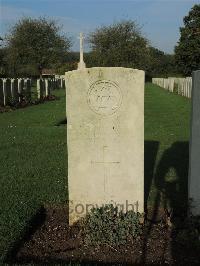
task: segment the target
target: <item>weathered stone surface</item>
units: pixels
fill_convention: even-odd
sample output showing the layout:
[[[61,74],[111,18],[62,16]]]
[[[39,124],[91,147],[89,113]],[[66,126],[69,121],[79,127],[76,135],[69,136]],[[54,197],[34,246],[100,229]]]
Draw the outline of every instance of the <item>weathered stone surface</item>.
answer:
[[[140,212],[144,211],[144,71],[125,68],[88,68],[88,69],[66,72],[67,96],[67,119],[68,123],[67,128],[68,164],[68,184],[70,207],[70,225],[86,213],[89,203],[94,206],[111,203],[116,204],[123,204],[124,210],[126,211],[127,204],[133,204],[128,208]]]
[[[200,157],[200,71],[195,71],[193,74],[193,78],[192,99],[192,112],[191,129],[190,150],[190,157],[189,178],[189,197],[193,200],[192,204],[194,207],[192,211],[194,215],[200,215],[200,161],[199,163]]]

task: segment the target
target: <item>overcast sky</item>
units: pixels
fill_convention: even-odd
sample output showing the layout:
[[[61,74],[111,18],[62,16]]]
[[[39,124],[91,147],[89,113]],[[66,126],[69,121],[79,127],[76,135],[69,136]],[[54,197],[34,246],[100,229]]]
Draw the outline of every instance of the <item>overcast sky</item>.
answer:
[[[138,24],[142,26],[142,32],[150,41],[153,46],[167,53],[173,53],[174,48],[179,38],[179,27],[183,25],[183,17],[188,14],[189,11],[194,4],[200,4],[200,1],[186,0],[0,0],[1,13],[0,14],[0,36],[4,35],[13,24],[22,16],[29,16],[33,17],[44,16],[56,19],[63,25],[63,31],[71,36],[74,42],[72,50],[78,50],[79,41],[77,37],[80,31],[87,33],[102,25],[107,25],[119,20],[126,19],[136,20]]]

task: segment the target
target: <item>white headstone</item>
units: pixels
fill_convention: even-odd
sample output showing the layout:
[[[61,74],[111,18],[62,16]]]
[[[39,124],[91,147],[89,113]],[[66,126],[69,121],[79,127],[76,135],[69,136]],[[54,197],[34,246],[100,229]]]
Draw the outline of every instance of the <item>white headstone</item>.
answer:
[[[200,160],[200,107],[200,69],[199,71],[195,71],[193,74],[193,78],[192,99],[192,111],[191,128],[190,149],[190,156],[189,177],[189,196],[192,200],[192,204],[194,207],[192,211],[194,215],[200,215]]]
[[[13,100],[18,101],[18,80],[16,79],[11,79],[11,95]]]
[[[3,81],[4,80],[0,79],[0,106],[3,106],[4,104],[4,98],[3,85]]]
[[[45,81],[45,96],[47,97],[49,94],[49,80],[47,79],[43,80]]]
[[[3,87],[4,101],[4,105],[5,105],[9,104],[12,98],[11,91],[11,79],[5,78],[3,80]]]
[[[45,86],[44,81],[43,79],[37,79],[37,93],[38,99],[42,99],[44,96],[44,90]]]
[[[68,181],[70,214],[69,219],[70,224],[73,223],[87,212],[89,206],[99,207],[103,204],[122,204],[124,212],[128,209],[133,209],[142,213],[144,210],[144,72],[139,70],[124,68],[102,68],[90,68],[76,71],[66,72],[67,96],[67,136],[68,158]]]
[[[172,92],[174,91],[174,79],[176,78],[170,77],[168,78],[169,82],[169,91]]]
[[[22,96],[24,87],[24,79],[20,78],[18,80],[18,88],[19,102],[22,100]]]
[[[31,98],[31,79],[28,78],[24,80],[24,85],[25,93],[27,100],[29,100],[30,102]]]

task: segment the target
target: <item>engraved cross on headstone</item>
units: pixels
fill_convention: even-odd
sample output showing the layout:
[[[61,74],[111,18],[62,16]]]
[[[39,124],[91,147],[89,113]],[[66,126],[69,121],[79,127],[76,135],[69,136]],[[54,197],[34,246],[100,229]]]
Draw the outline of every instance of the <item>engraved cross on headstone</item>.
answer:
[[[121,162],[117,161],[110,161],[105,160],[106,148],[107,150],[108,146],[103,146],[103,157],[102,161],[91,161],[91,164],[102,164],[104,168],[104,193],[106,190],[106,186],[107,180],[109,176],[109,166],[113,164],[118,164]]]

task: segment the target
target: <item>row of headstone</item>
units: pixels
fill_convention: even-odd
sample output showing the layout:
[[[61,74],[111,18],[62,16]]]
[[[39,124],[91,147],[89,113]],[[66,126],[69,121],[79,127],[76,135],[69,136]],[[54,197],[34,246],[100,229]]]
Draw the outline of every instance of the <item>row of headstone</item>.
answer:
[[[5,106],[10,104],[14,102],[18,102],[22,101],[22,98],[25,97],[29,100],[31,99],[31,80],[29,79],[21,79],[23,78],[15,79],[4,78],[0,79],[0,104],[1,106]]]
[[[52,79],[37,79],[37,95],[38,99],[43,99],[41,98],[46,97],[50,95],[51,95],[51,91],[55,89],[65,89],[65,80],[62,78],[56,78]]]
[[[33,83],[31,79],[27,78],[19,78],[15,79],[9,78],[4,78],[0,79],[0,106],[4,106],[9,105],[13,103],[17,103],[22,101],[26,98],[26,101],[31,101],[33,89]],[[59,77],[60,78],[48,79],[41,79],[37,80],[37,98],[40,99],[51,94],[51,91],[55,89],[65,89],[65,81],[63,78]]]
[[[170,78],[152,78],[152,83],[157,85],[169,91],[170,92],[175,92],[180,95],[189,98],[191,98],[192,92],[192,77],[180,78],[172,77],[168,77]]]
[[[58,89],[59,88],[65,89],[65,75],[55,75],[55,79],[54,77],[55,82],[57,82]]]

